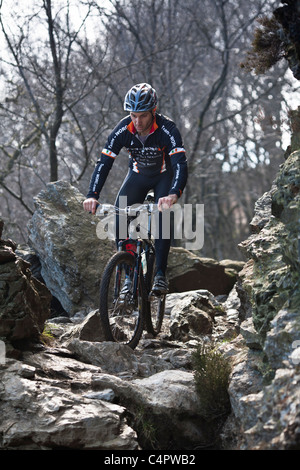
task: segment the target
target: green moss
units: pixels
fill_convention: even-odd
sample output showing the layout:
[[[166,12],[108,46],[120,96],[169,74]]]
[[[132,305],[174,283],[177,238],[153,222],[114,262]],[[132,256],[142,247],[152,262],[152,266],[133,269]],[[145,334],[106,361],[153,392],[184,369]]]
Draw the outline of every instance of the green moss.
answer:
[[[40,341],[44,344],[50,346],[52,345],[54,341],[54,337],[49,326],[47,325],[46,324],[43,331],[40,335]]]

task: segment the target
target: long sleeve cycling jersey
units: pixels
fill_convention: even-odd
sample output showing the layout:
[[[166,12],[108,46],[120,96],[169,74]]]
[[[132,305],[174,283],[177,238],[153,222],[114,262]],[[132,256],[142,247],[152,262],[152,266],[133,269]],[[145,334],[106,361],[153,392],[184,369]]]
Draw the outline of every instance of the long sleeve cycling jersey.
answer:
[[[140,140],[130,116],[128,116],[121,120],[109,136],[98,161],[91,179],[89,190],[87,197],[92,197],[98,199],[102,188],[116,158],[123,147],[127,149],[129,153],[129,168],[133,171],[142,175],[151,177],[167,171],[173,173],[173,178],[169,194],[175,194],[180,197],[186,184],[187,178],[187,164],[185,152],[181,136],[174,122],[162,115],[156,114],[154,118],[151,130],[145,141]]]

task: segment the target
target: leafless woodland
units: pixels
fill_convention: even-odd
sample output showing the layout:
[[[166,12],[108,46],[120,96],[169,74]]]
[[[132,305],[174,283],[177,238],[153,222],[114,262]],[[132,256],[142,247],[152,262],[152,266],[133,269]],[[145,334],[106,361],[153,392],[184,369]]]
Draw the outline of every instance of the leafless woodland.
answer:
[[[135,83],[146,81],[156,88],[159,98],[159,112],[171,117],[182,132],[189,165],[189,180],[181,202],[205,204],[205,243],[200,255],[217,258],[241,258],[237,244],[248,236],[255,201],[269,188],[283,158],[282,134],[288,130],[287,96],[295,85],[284,63],[280,63],[268,73],[257,75],[243,71],[240,65],[250,45],[258,17],[272,10],[280,2],[260,0],[245,1],[231,0],[120,0],[95,1],[87,0],[32,0],[27,2],[0,0],[1,61],[0,148],[0,175],[1,217],[5,220],[6,236],[26,244],[26,226],[34,210],[33,198],[49,181],[68,180],[86,194],[91,173],[109,132],[124,115],[123,101],[126,91]],[[112,202],[127,171],[128,153],[122,151],[114,164],[101,196],[102,202]]]

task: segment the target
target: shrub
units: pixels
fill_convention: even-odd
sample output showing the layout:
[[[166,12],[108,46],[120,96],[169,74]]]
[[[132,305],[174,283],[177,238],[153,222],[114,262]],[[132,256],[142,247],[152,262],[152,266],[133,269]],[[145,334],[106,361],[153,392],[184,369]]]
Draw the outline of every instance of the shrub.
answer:
[[[247,53],[247,58],[241,65],[241,67],[246,69],[246,71],[250,71],[254,70],[256,74],[263,74],[279,61],[281,59],[285,57],[285,49],[283,39],[282,40],[283,34],[281,26],[273,16],[272,18],[264,17],[257,21],[262,26],[255,29],[252,45],[252,50]]]
[[[229,375],[231,370],[231,366],[228,360],[216,350],[211,347],[200,345],[192,357],[196,390],[200,399],[201,413],[206,420],[212,420],[225,417],[230,413],[230,403],[228,391]]]

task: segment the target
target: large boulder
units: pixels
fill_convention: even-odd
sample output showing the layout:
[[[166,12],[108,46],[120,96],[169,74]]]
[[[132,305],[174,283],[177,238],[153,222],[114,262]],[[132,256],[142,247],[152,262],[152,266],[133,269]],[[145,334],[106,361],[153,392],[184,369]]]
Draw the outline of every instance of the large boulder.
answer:
[[[46,189],[40,192],[35,199],[35,212],[28,226],[29,238],[29,243],[38,256],[41,264],[41,276],[54,297],[58,299],[65,311],[71,316],[80,311],[87,312],[98,307],[99,289],[99,283],[103,269],[113,250],[113,243],[109,240],[98,239],[96,231],[98,220],[95,216],[84,212],[82,204],[84,197],[75,187],[64,181],[58,181],[47,185]]]
[[[201,418],[201,404],[195,388],[193,371],[169,369],[167,361],[160,361],[165,363],[166,370],[162,370],[147,377],[128,380],[116,376],[116,372],[107,374],[103,373],[94,375],[92,379],[92,386],[95,391],[106,391],[111,390],[117,402],[123,405],[134,416],[135,426],[143,426],[144,430],[140,435],[140,442],[147,441],[161,449],[195,448],[199,442],[205,442],[209,439],[210,425]],[[124,350],[123,360],[118,361],[118,369],[120,374],[122,366],[127,375],[138,370],[135,352],[130,352],[130,358],[124,359],[128,351]],[[103,352],[106,346],[109,350],[109,343],[103,346],[95,343],[94,348],[100,348]],[[118,354],[125,348],[122,344],[117,350]],[[82,346],[77,342],[78,349]],[[101,357],[101,353],[97,360]]]
[[[245,263],[242,262],[227,260],[220,262],[211,258],[204,258],[199,256],[195,253],[180,247],[172,247],[170,251],[168,263],[168,275],[171,292],[181,292],[202,289],[208,290],[214,295],[228,295],[235,283],[237,278],[237,274],[242,268]]]
[[[128,450],[136,450],[138,446],[136,434],[132,428],[127,424],[126,411],[122,406],[91,397],[79,394],[75,386],[73,390],[67,387],[68,380],[73,384],[86,381],[99,370],[88,365],[82,366],[78,362],[62,357],[52,360],[50,356],[32,357],[33,365],[11,360],[7,361],[6,365],[0,371],[1,380],[0,403],[1,420],[0,427],[1,436],[0,449],[13,450],[107,450],[113,451]],[[51,374],[45,381],[37,375],[42,372],[46,377],[51,368]],[[63,377],[65,381],[59,381]]]
[[[16,345],[26,341],[36,341],[43,330],[45,321],[50,317],[50,309],[51,295],[47,288],[32,275],[29,269],[30,265],[16,254],[16,245],[10,240],[2,240],[1,238],[3,223],[1,220],[0,243],[0,337],[6,343],[10,345]]]

